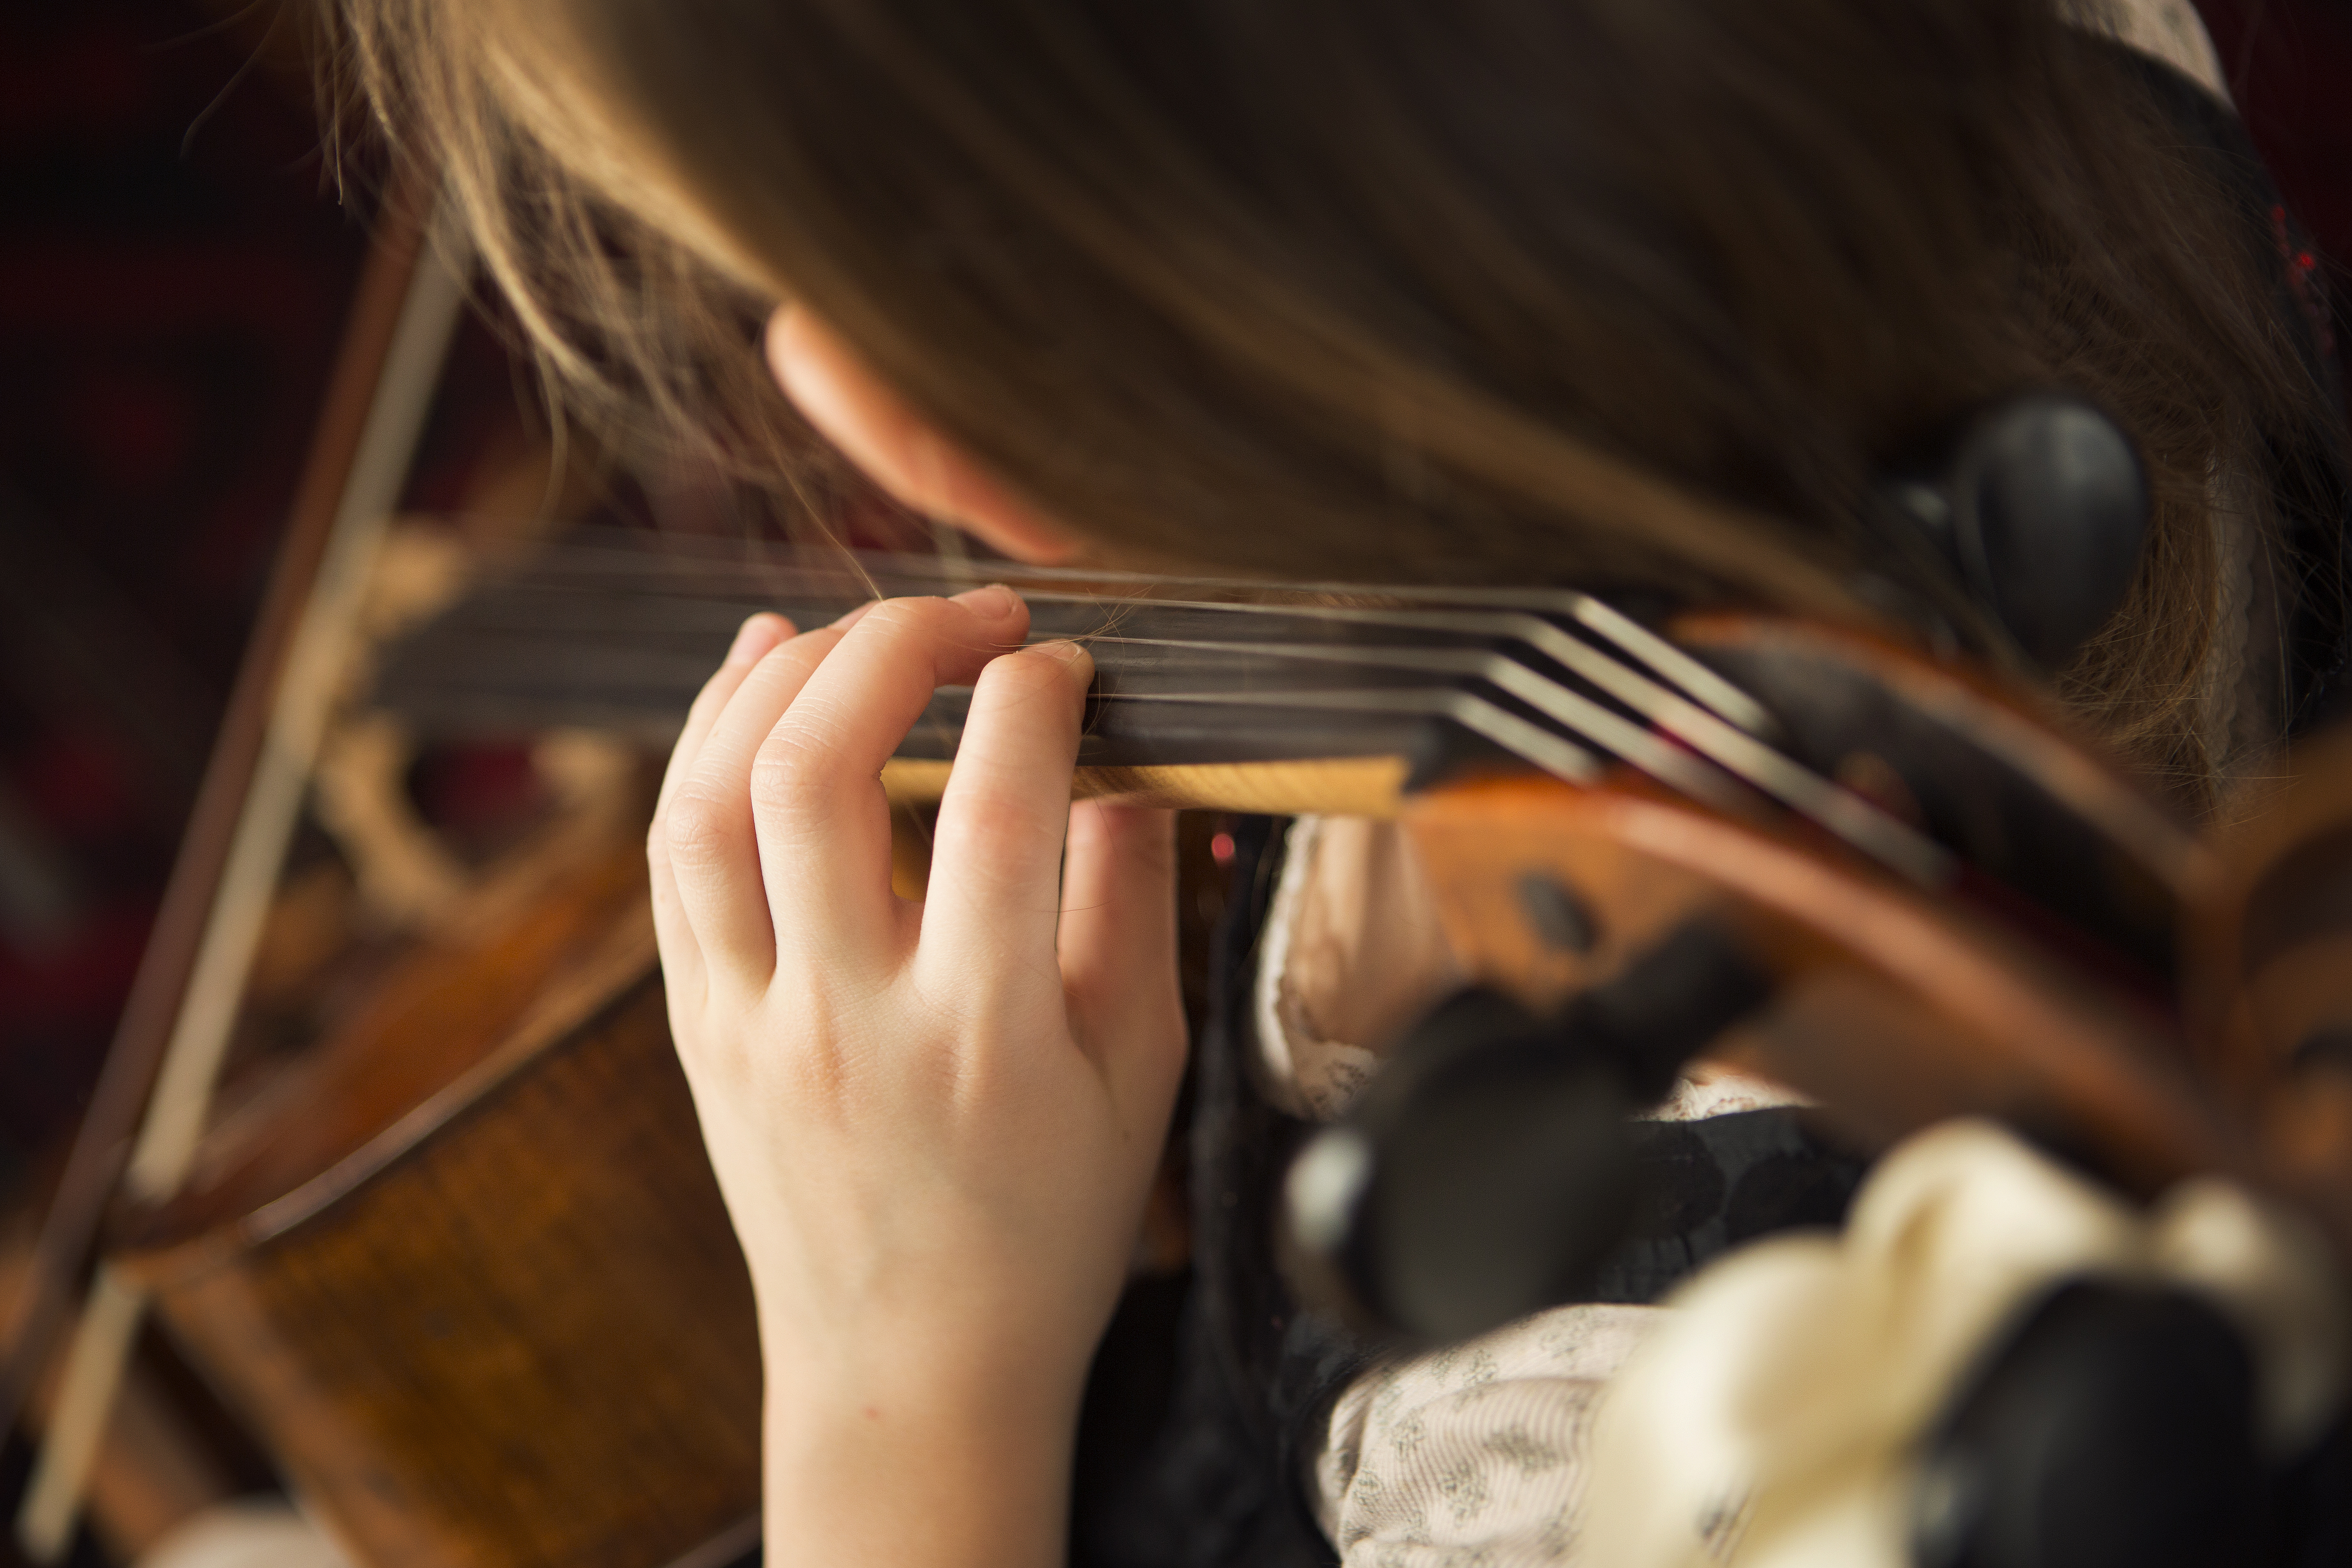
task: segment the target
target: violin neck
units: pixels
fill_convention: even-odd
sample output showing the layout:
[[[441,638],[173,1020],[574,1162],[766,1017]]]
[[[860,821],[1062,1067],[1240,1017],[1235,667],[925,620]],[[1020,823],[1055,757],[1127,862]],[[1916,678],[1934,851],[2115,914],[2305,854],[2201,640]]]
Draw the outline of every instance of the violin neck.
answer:
[[[1411,769],[1407,758],[1398,755],[1299,761],[1181,764],[1132,767],[1079,767],[1073,775],[1073,800],[1098,799],[1139,805],[1284,816],[1323,813],[1387,819],[1400,814]],[[914,805],[937,803],[944,791],[952,763],[941,761],[899,758],[886,764],[881,779],[893,805]]]

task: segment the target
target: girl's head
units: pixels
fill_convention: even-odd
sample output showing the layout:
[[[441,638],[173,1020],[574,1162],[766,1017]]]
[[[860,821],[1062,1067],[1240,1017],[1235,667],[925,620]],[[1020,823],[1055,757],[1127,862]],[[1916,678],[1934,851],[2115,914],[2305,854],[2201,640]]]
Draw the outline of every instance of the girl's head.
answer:
[[[486,259],[555,378],[588,414],[697,429],[741,458],[788,421],[755,346],[756,324],[783,303],[803,312],[770,339],[802,403],[893,484],[1026,548],[1293,577],[1624,584],[1851,617],[1908,604],[1983,630],[1931,561],[1872,504],[1872,479],[1987,401],[2041,385],[2084,391],[2116,409],[2153,470],[2158,509],[2138,584],[2061,686],[2145,759],[2194,780],[2216,765],[2218,563],[2257,560],[2278,521],[2263,500],[2281,453],[2326,451],[2326,400],[2276,318],[2273,282],[2211,165],[2186,149],[2121,51],[2059,22],[2044,0],[340,0],[347,58],[400,142],[446,168]]]

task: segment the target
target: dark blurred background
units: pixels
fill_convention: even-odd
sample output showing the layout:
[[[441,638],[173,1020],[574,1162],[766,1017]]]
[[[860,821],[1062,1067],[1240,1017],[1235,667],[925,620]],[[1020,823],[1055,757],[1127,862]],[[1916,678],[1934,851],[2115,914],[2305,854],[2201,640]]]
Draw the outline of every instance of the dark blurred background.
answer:
[[[277,544],[365,247],[370,198],[363,184],[341,200],[322,158],[300,28],[270,0],[89,0],[89,4],[0,7],[0,1194],[37,1192],[85,1100],[138,958]],[[2203,9],[2252,132],[2287,196],[2329,258],[2352,258],[2352,0],[2204,0]],[[488,334],[472,328],[459,347],[414,482],[413,504],[445,505],[527,436],[513,369]],[[2334,269],[2338,342],[2347,342],[2346,274]]]
[[[0,1184],[52,1149],[83,1101],[137,960],[276,549],[361,263],[374,193],[364,176],[342,197],[325,165],[299,31],[275,5],[110,0],[74,6],[0,6]],[[514,440],[517,382],[488,336],[475,329],[461,344],[413,487],[412,502],[428,507],[462,489],[480,455]]]

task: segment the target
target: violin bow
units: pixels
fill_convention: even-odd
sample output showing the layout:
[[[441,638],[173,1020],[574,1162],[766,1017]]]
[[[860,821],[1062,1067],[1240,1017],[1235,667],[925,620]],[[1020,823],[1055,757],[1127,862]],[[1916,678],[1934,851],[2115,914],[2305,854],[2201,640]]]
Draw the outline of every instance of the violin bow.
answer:
[[[454,255],[431,174],[408,168],[389,189],[270,581],[161,906],[92,1097],[37,1245],[27,1309],[0,1375],[0,1413],[13,1424],[48,1363],[71,1311],[72,1291],[118,1184],[152,1200],[176,1189],[193,1161],[266,912],[300,813],[320,736],[334,698],[352,625],[385,522],[397,502],[463,306],[463,283],[436,258]],[[63,1555],[145,1304],[142,1291],[101,1262],[76,1324],[60,1388],[16,1524],[18,1542],[32,1562],[52,1563]]]

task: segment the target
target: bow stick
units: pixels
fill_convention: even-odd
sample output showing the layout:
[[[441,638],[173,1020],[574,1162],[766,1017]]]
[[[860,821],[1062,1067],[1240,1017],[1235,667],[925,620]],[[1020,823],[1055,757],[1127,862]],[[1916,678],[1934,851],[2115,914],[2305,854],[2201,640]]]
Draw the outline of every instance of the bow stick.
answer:
[[[267,601],[149,943],[38,1246],[30,1306],[0,1375],[0,1413],[12,1416],[47,1363],[66,1316],[69,1292],[119,1179],[149,1199],[174,1191],[194,1159],[263,919],[302,805],[311,759],[341,670],[351,620],[384,521],[396,501],[462,307],[462,286],[432,258],[433,182],[412,173],[387,197],[384,228],[365,273]],[[35,1563],[56,1562],[68,1547],[83,1487],[144,1310],[144,1293],[101,1263],[74,1334],[57,1404],[16,1524],[18,1542]]]

